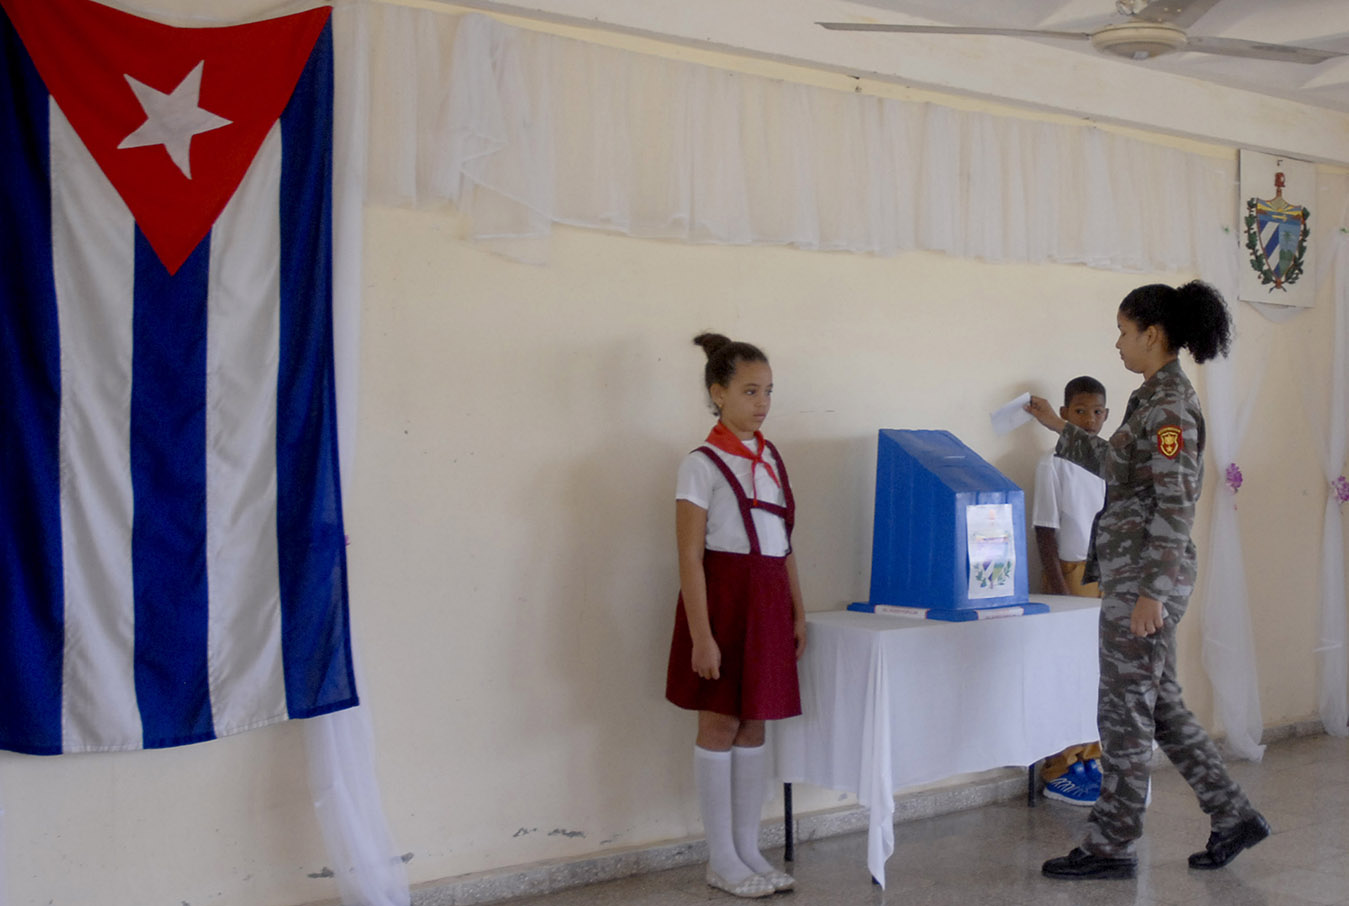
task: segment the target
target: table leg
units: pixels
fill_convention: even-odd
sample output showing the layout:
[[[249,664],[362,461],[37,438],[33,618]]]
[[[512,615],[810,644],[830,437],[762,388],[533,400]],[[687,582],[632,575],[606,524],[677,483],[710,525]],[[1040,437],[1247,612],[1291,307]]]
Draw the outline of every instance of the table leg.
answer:
[[[794,837],[792,791],[792,784],[784,782],[783,786],[784,806],[784,828],[785,846],[784,861],[789,862],[794,862]]]
[[[1027,806],[1032,807],[1036,806],[1037,802],[1036,794],[1037,780],[1037,762],[1029,765],[1027,769]]]

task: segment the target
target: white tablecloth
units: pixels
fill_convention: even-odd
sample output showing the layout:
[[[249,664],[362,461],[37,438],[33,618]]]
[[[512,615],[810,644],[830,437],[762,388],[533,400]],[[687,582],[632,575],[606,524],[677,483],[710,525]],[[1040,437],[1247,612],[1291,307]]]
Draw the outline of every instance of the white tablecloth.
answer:
[[[1032,600],[1050,604],[1050,614],[950,623],[841,611],[809,613],[809,645],[799,665],[804,715],[774,723],[772,735],[777,775],[785,782],[802,782],[855,794],[870,813],[868,868],[883,885],[885,864],[894,849],[894,793],[904,788],[959,774],[1012,765],[1025,766],[1072,745],[1096,739],[1097,641],[1098,602],[1084,598],[1033,596]]]

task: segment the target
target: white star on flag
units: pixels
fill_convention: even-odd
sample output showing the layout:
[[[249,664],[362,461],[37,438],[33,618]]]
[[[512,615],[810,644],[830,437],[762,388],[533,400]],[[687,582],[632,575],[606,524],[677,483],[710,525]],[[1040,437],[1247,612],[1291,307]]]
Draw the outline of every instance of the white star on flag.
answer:
[[[119,149],[142,147],[162,144],[174,163],[187,178],[191,179],[189,154],[191,140],[195,135],[228,125],[233,122],[201,108],[198,103],[204,59],[167,95],[137,80],[128,74],[125,77],[145,112],[148,119],[118,144]]]

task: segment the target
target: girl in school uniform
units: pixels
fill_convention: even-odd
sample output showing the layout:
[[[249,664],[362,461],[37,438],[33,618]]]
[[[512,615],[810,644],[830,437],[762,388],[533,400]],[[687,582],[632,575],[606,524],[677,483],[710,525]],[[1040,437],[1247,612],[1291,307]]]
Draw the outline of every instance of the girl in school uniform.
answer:
[[[759,430],[770,409],[773,375],[766,357],[757,347],[716,334],[701,334],[693,340],[706,351],[705,384],[718,421],[704,443],[685,457],[677,475],[676,526],[680,579],[680,593],[667,672],[666,697],[677,706],[699,712],[693,764],[709,851],[707,884],[741,897],[760,897],[793,887],[795,879],[771,865],[758,850],[758,839],[767,775],[764,746],[765,721],[801,714],[796,662],[806,643],[805,613],[790,542],[794,519],[794,501],[782,459]]]

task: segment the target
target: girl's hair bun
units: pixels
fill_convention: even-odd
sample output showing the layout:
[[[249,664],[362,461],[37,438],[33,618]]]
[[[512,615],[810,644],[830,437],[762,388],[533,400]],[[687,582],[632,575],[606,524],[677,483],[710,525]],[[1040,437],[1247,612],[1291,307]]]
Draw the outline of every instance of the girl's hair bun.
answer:
[[[707,356],[707,362],[704,371],[705,386],[710,390],[715,383],[728,387],[739,362],[758,362],[767,363],[767,357],[760,349],[751,344],[740,341],[733,341],[723,335],[705,331],[694,338],[693,342],[704,350]],[[713,411],[720,415],[714,404]]]
[[[719,351],[733,342],[727,337],[718,333],[706,332],[698,335],[692,340],[694,344],[702,347],[709,359]]]

